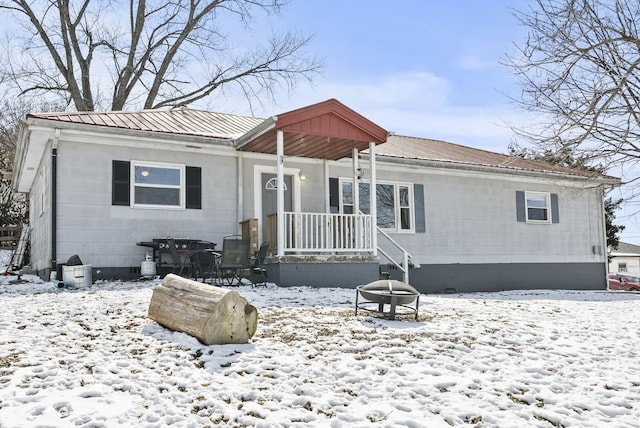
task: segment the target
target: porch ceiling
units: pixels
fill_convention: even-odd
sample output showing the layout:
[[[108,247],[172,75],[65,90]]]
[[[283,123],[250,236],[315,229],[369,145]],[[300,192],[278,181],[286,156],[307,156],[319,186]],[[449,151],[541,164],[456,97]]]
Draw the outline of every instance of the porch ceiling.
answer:
[[[334,99],[295,110],[273,117],[249,132],[238,141],[238,150],[272,154],[276,154],[276,134],[278,130],[282,130],[284,134],[284,153],[288,156],[295,156],[333,160],[351,156],[353,147],[362,150],[368,149],[370,141],[376,144],[386,143],[388,132],[374,123]]]

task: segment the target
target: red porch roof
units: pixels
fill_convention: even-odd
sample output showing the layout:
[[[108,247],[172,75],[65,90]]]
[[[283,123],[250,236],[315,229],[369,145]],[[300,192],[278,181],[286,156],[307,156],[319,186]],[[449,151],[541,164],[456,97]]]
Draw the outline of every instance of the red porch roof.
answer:
[[[281,129],[284,133],[284,153],[288,156],[295,156],[335,160],[351,156],[353,147],[362,150],[368,149],[370,141],[376,144],[384,143],[387,139],[388,132],[374,123],[334,99],[305,107],[272,117],[241,138],[238,146],[238,150],[272,154],[276,154],[276,132]]]

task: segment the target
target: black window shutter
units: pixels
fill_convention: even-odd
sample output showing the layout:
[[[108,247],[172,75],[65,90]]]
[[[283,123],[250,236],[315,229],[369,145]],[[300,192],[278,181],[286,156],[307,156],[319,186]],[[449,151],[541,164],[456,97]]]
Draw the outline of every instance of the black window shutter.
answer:
[[[124,161],[112,160],[112,205],[129,206],[130,204],[130,161]]]
[[[330,205],[330,213],[338,213],[340,205],[339,196],[339,182],[338,178],[329,178],[329,183]]]
[[[551,215],[552,223],[559,223],[559,211],[558,196],[559,195],[551,193]]]
[[[516,205],[517,221],[520,222],[526,222],[526,210],[525,195],[524,191],[516,191]]]
[[[424,188],[423,184],[414,184],[414,204],[415,226],[415,233],[426,233],[426,220],[424,198]]]
[[[201,201],[201,167],[194,167],[186,166],[186,209],[201,209],[202,202]]]

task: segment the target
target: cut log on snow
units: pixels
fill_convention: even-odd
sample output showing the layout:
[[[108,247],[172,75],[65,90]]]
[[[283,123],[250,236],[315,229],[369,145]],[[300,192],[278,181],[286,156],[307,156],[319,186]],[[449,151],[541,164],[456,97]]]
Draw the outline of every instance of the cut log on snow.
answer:
[[[247,343],[256,331],[258,318],[257,309],[251,305],[238,292],[204,284],[183,278],[169,273],[153,291],[148,313],[149,317],[160,324],[170,329],[183,332],[195,337],[205,344],[209,345],[214,344]]]

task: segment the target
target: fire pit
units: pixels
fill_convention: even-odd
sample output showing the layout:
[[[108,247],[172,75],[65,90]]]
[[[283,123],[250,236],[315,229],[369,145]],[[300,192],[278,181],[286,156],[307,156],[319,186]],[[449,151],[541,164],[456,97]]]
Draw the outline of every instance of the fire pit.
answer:
[[[357,315],[359,309],[376,312],[384,316],[387,315],[390,320],[395,320],[396,312],[400,307],[404,313],[415,314],[415,319],[418,320],[419,293],[416,289],[406,283],[394,280],[379,280],[365,285],[357,286],[356,291],[355,315]],[[389,305],[389,312],[385,314],[384,305]],[[415,301],[416,304],[414,308],[407,305]],[[363,302],[359,302],[359,296],[367,300]]]

